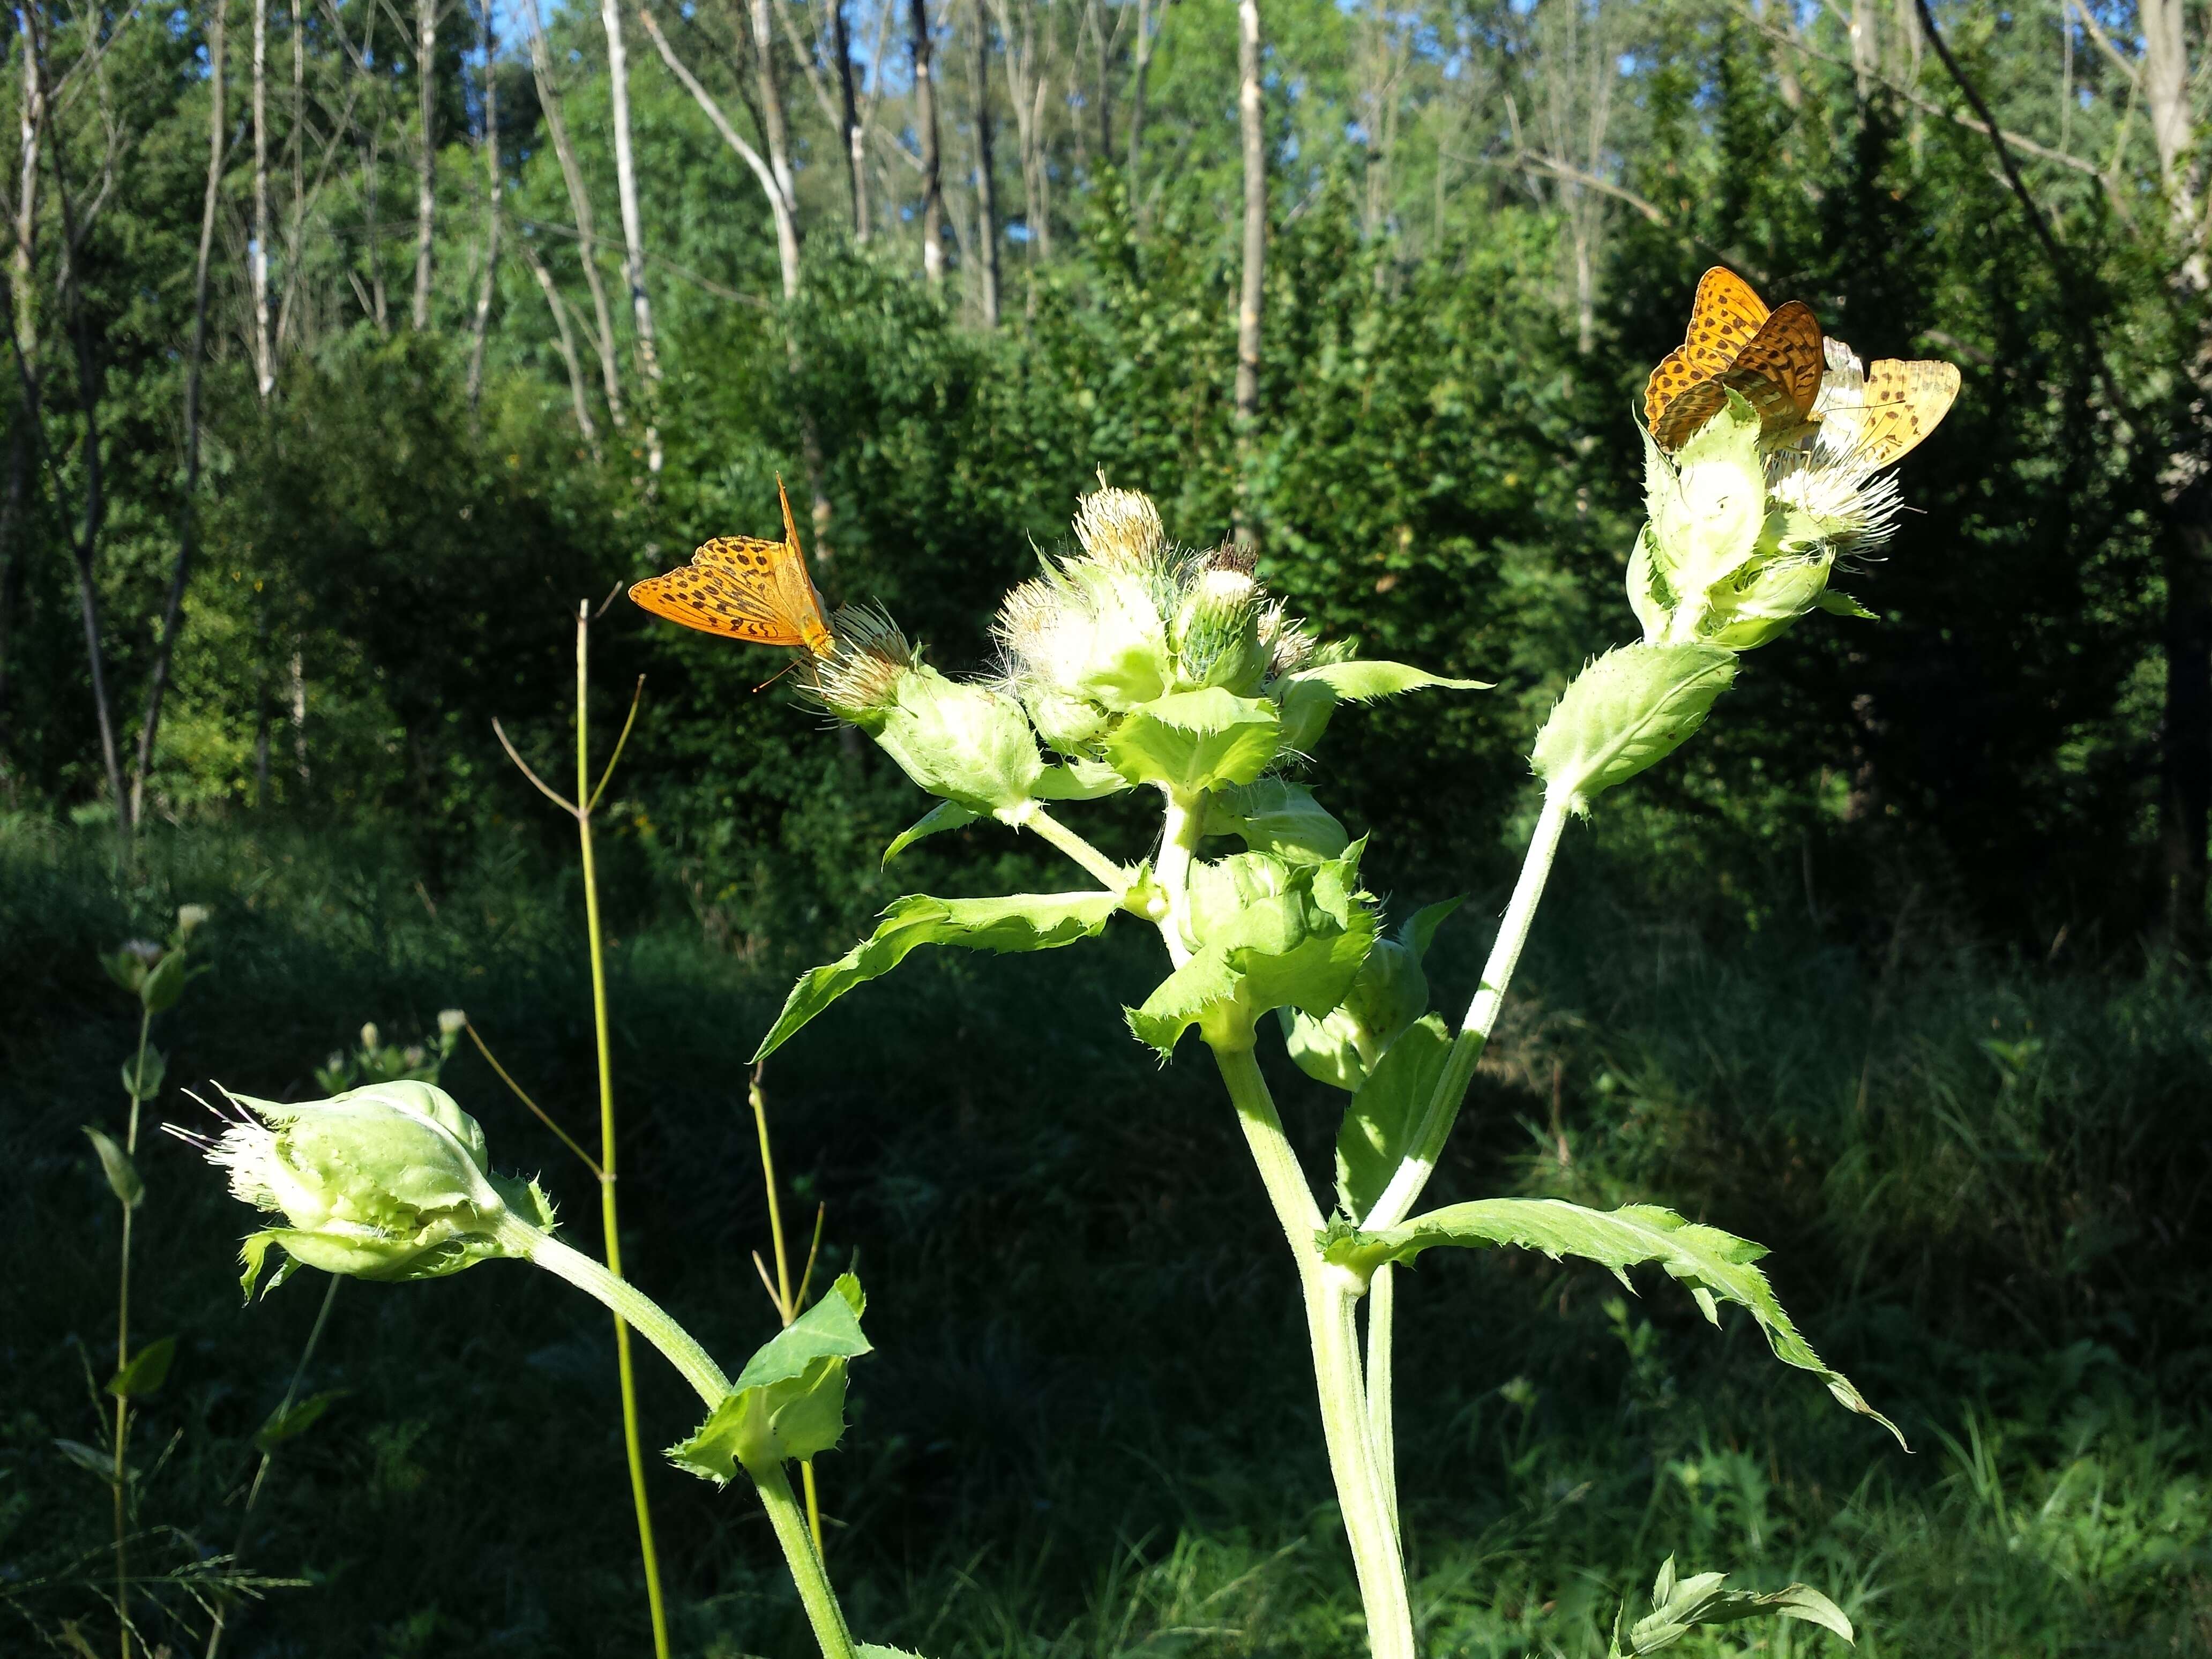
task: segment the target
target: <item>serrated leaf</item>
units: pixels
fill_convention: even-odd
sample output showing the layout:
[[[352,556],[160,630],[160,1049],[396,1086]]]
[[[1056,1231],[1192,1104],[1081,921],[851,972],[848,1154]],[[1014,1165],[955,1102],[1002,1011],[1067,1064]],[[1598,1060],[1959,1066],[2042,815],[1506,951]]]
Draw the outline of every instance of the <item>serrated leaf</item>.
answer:
[[[252,1438],[258,1450],[267,1453],[276,1446],[308,1431],[347,1390],[331,1390],[312,1395],[275,1409]]]
[[[161,1013],[174,1006],[180,999],[190,977],[187,953],[180,949],[173,949],[164,955],[146,976],[138,991],[142,1004],[149,1013]]]
[[[878,1644],[861,1644],[855,1648],[858,1659],[920,1659],[920,1656],[908,1651]]]
[[[138,1350],[106,1385],[106,1391],[117,1398],[130,1399],[149,1395],[159,1389],[166,1379],[174,1357],[175,1338],[166,1336]]]
[[[1254,1019],[1271,1009],[1288,1006],[1320,1016],[1342,1001],[1374,941],[1376,924],[1373,910],[1356,891],[1364,839],[1327,864],[1293,866],[1262,854],[1242,854],[1202,866],[1194,872],[1190,898],[1198,950],[1136,1009],[1125,1011],[1133,1034],[1166,1057],[1191,1025],[1199,1024],[1208,1042],[1234,1043],[1248,1038]]]
[[[1829,587],[1823,591],[1816,602],[1820,608],[1832,614],[1849,618],[1880,621],[1879,614],[1869,609],[1850,595]]]
[[[1321,863],[1340,856],[1351,841],[1343,825],[1317,802],[1310,788],[1271,776],[1218,793],[1208,799],[1204,831],[1206,836],[1236,836],[1252,851],[1265,853],[1294,862]]]
[[[732,1479],[741,1467],[758,1479],[781,1462],[809,1459],[834,1448],[842,1433],[847,1361],[872,1351],[858,1322],[866,1303],[856,1276],[846,1273],[827,1295],[755,1353],[723,1400],[693,1435],[665,1453],[678,1467],[720,1484]]]
[[[1774,1355],[1784,1364],[1817,1375],[1842,1405],[1879,1423],[1905,1444],[1897,1425],[1873,1407],[1844,1375],[1827,1365],[1796,1328],[1754,1262],[1766,1253],[1765,1248],[1656,1206],[1631,1206],[1604,1212],[1559,1200],[1493,1199],[1451,1206],[1375,1234],[1337,1231],[1325,1242],[1329,1259],[1367,1271],[1384,1261],[1410,1261],[1425,1249],[1444,1245],[1509,1245],[1538,1249],[1554,1259],[1571,1255],[1606,1266],[1626,1285],[1626,1267],[1648,1262],[1658,1264],[1687,1288],[1709,1321],[1717,1325],[1717,1301],[1745,1307],[1757,1320]]]
[[[881,863],[886,866],[899,854],[918,841],[933,835],[961,828],[977,821],[978,814],[954,802],[941,801],[921,819],[895,837],[882,856]]]
[[[142,1103],[151,1100],[159,1095],[166,1075],[166,1057],[149,1046],[142,1055],[124,1062],[120,1075],[124,1089],[133,1099]]]
[[[988,899],[945,900],[916,894],[900,898],[887,908],[874,933],[836,962],[814,969],[798,981],[775,1024],[754,1055],[756,1062],[769,1056],[830,1005],[859,984],[890,972],[916,947],[940,944],[1003,953],[1056,948],[1098,933],[1121,906],[1121,896],[1107,891],[1042,895],[1016,895]]]
[[[1336,1142],[1337,1194],[1346,1214],[1356,1219],[1368,1213],[1413,1147],[1415,1138],[1449,1052],[1453,1038],[1441,1016],[1424,1016],[1401,1033],[1383,1054],[1346,1110]]]
[[[133,1163],[123,1148],[100,1130],[91,1126],[83,1126],[83,1132],[94,1146],[110,1189],[126,1208],[136,1208],[143,1201],[144,1188]]]
[[[1047,767],[1032,788],[1037,799],[1079,802],[1098,799],[1131,788],[1131,783],[1104,762],[1073,757],[1060,765]]]
[[[1581,811],[1597,794],[1646,769],[1673,751],[1698,729],[1717,696],[1732,684],[1738,665],[1735,653],[1707,645],[1637,645],[1613,650],[1589,665],[1554,706],[1531,751],[1531,765],[1554,799],[1565,798]]]
[[[1398,663],[1381,660],[1356,659],[1316,665],[1285,676],[1269,689],[1280,708],[1286,748],[1308,752],[1323,732],[1339,702],[1366,702],[1430,687],[1468,690],[1493,690],[1491,683],[1449,678]]]
[[[1281,748],[1281,723],[1274,706],[1264,699],[1243,698],[1218,687],[1170,694],[1154,699],[1131,711],[1103,742],[1106,758],[1120,775],[1133,783],[1158,783],[1188,794],[1252,781],[1275,759]]]
[[[1829,1597],[1810,1586],[1796,1583],[1778,1591],[1764,1594],[1724,1589],[1727,1575],[1713,1571],[1677,1580],[1671,1555],[1662,1566],[1652,1589],[1653,1612],[1623,1633],[1616,1620],[1610,1659],[1633,1659],[1671,1645],[1697,1626],[1725,1625],[1766,1616],[1793,1618],[1824,1627],[1849,1644],[1855,1643],[1855,1632],[1849,1620]]]

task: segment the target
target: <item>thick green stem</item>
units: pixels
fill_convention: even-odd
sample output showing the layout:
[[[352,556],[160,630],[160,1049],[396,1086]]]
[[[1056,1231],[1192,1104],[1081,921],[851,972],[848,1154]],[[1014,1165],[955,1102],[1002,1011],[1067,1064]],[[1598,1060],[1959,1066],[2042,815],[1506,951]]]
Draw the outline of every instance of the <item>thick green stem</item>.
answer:
[[[731,1380],[679,1324],[647,1295],[587,1255],[508,1212],[497,1223],[496,1236],[514,1253],[594,1297],[652,1344],[669,1360],[710,1408],[720,1405],[731,1391]]]
[[[118,1393],[114,1407],[112,1485],[114,1547],[121,1659],[131,1659],[131,1623],[128,1611],[126,1453],[129,1425],[129,1396]],[[130,1292],[133,1240],[134,1204],[123,1200],[119,1245],[117,1374],[121,1375],[129,1362]],[[151,1012],[142,1004],[142,1020],[131,1077],[131,1099],[125,1147],[126,1157],[135,1158],[145,1075],[144,1060],[149,1043]]]
[[[1370,1231],[1393,1227],[1405,1220],[1431,1175],[1462,1103],[1519,960],[1548,878],[1571,808],[1565,799],[1547,798],[1478,988],[1407,1154],[1361,1225]]]
[[[1117,892],[1127,890],[1130,874],[1077,833],[1058,821],[1043,805],[1032,803],[1024,812],[1008,821],[1031,830],[1074,861],[1107,889]]]
[[[1162,845],[1156,866],[1156,876],[1168,896],[1169,913],[1159,925],[1172,963],[1179,969],[1188,962],[1192,953],[1188,928],[1188,889],[1190,869],[1199,841],[1202,838],[1206,806],[1205,793],[1186,795],[1168,788]]]
[[[588,714],[588,602],[579,605],[576,638],[576,817],[580,842],[598,1067],[601,1152],[599,1162],[604,1243],[607,1269],[618,1280],[622,1275],[616,1182],[617,1158],[609,1007],[605,976],[603,931],[597,885],[591,804],[595,798],[589,773]],[[641,1549],[656,1659],[668,1659],[671,1651],[648,1497],[628,1329],[618,1310],[614,1328],[626,1455]]]
[[[753,1478],[825,1659],[854,1659],[854,1644],[806,1522],[780,1464],[770,1464],[764,1473]]]
[[[1370,1437],[1387,1507],[1395,1524],[1398,1522],[1397,1486],[1395,1474],[1394,1402],[1394,1346],[1395,1274],[1392,1265],[1386,1262],[1374,1271],[1370,1280],[1367,1304],[1367,1358],[1365,1381]],[[1398,1534],[1402,1550],[1402,1528]]]
[[[1318,1244],[1322,1218],[1250,1049],[1216,1048],[1215,1057],[1268,1194],[1297,1266],[1308,1320],[1325,1442],[1365,1610],[1372,1659],[1413,1659],[1414,1650],[1410,1606],[1389,1485],[1378,1462],[1360,1370],[1356,1306],[1362,1287],[1353,1276],[1324,1261]]]

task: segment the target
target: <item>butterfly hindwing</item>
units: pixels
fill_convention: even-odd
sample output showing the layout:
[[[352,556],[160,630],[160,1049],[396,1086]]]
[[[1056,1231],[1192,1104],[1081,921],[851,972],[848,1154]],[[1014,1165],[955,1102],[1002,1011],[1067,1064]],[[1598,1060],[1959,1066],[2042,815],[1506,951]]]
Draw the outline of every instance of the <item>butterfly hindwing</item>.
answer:
[[[787,499],[782,499],[786,538],[779,542],[743,537],[715,538],[699,546],[688,566],[635,583],[629,591],[634,601],[648,611],[695,629],[753,643],[805,648],[817,658],[830,654],[836,643],[819,596],[808,576]]]
[[[1741,349],[1753,339],[1770,316],[1768,309],[1746,281],[1722,266],[1710,268],[1700,281],[1683,344],[1664,358],[1648,380],[1645,396],[1646,422],[1656,434],[1662,418],[1675,400],[1696,386],[1710,381],[1732,366]],[[1708,416],[1720,405],[1717,399],[1705,413]],[[1693,430],[1697,422],[1683,430]]]
[[[1956,365],[1939,361],[1878,360],[1867,370],[1863,411],[1860,418],[1859,441],[1882,467],[1895,463],[1923,441],[1944,417],[1960,390],[1960,375]]]

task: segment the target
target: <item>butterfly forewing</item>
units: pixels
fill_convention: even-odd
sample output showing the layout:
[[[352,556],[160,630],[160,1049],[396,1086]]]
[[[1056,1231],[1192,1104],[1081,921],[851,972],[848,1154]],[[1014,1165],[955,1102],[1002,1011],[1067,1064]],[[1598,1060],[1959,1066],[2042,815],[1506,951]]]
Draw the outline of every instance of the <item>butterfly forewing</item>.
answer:
[[[1723,267],[1711,268],[1700,281],[1683,344],[1662,361],[1646,382],[1645,421],[1657,436],[1662,418],[1677,398],[1725,372],[1768,320],[1770,312],[1747,283]],[[1705,411],[1707,416],[1720,405],[1717,399]],[[1684,436],[1699,422],[1694,422],[1682,430]]]

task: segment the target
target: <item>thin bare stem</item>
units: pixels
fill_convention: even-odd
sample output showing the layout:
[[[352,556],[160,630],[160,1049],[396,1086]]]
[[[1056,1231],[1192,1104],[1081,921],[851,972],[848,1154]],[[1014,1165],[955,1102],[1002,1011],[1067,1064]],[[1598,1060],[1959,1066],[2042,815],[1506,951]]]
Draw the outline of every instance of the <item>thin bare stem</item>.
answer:
[[[471,1021],[464,1028],[495,1073],[523,1104],[560,1139],[562,1144],[583,1163],[596,1180],[603,1179],[603,1172],[598,1162],[544,1109],[538,1104],[495,1058]]]
[[[493,722],[495,733],[510,759],[531,782],[550,800],[573,817],[582,817],[576,805],[547,785],[521,757],[504,732],[495,716]]]
[[[637,679],[629,708],[614,749],[596,787],[592,792],[584,809],[587,813],[595,809],[612,775],[633,728],[641,699],[645,677],[641,673]]]

